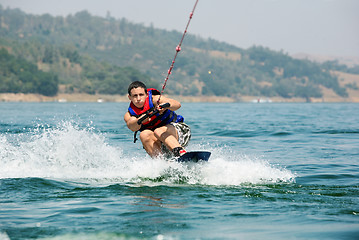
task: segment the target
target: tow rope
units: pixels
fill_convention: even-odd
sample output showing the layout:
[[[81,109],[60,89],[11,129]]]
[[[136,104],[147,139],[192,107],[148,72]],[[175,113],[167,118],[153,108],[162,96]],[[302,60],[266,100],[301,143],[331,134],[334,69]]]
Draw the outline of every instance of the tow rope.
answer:
[[[198,0],[196,0],[195,4],[192,11],[189,16],[189,20],[188,21],[185,29],[179,44],[178,45],[175,50],[176,50],[176,52],[173,59],[172,64],[171,64],[169,69],[168,70],[167,75],[164,82],[159,98],[157,102],[158,105],[160,101],[160,99],[163,93],[170,75],[174,66],[176,58],[178,54],[181,50],[181,46],[185,36],[187,32],[188,27],[192,18],[196,7],[198,2]]]

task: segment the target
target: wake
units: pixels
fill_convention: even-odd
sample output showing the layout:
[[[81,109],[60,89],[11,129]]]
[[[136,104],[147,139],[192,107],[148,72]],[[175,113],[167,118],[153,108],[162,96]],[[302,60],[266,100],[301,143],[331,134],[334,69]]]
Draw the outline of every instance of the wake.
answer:
[[[14,135],[0,134],[0,178],[26,178],[33,177],[68,180],[75,180],[79,182],[91,182],[99,184],[111,184],[116,183],[150,185],[194,184],[219,186],[224,185],[236,186],[246,184],[289,183],[294,181],[295,176],[291,171],[281,168],[272,166],[268,161],[259,159],[255,157],[235,154],[224,148],[199,145],[192,146],[193,150],[207,150],[213,153],[208,163],[179,163],[159,158],[151,160],[142,149],[134,154],[129,154],[128,147],[124,144],[119,143],[119,147],[110,145],[104,135],[95,131],[90,127],[81,128],[72,122],[63,122],[56,128],[36,128],[27,135],[22,134]],[[191,147],[187,150],[192,151]]]

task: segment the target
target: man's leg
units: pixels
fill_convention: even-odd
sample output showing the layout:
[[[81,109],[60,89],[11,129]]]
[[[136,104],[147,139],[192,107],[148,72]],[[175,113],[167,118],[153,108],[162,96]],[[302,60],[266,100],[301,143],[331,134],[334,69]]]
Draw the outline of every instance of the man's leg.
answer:
[[[148,154],[152,157],[155,157],[161,154],[161,142],[158,140],[153,131],[149,130],[145,130],[140,133],[140,139],[144,148]]]
[[[172,151],[173,149],[177,147],[181,147],[181,146],[178,141],[178,134],[176,129],[173,125],[169,124],[168,125],[158,128],[154,130],[154,136],[161,142],[165,144],[168,149]]]

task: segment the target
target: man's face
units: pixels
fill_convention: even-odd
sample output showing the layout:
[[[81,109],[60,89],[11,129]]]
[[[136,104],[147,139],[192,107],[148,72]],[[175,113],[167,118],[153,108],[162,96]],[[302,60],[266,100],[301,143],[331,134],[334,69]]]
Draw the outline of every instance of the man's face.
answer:
[[[128,95],[130,101],[138,108],[142,108],[144,105],[147,95],[144,88],[138,87],[139,88],[134,88],[130,91],[130,95]]]

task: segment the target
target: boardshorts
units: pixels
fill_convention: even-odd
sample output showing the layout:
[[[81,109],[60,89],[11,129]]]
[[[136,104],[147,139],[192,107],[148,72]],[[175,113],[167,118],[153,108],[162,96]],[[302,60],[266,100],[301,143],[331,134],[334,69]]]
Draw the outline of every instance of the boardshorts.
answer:
[[[189,126],[183,122],[173,123],[175,122],[169,124],[173,125],[176,129],[178,134],[178,140],[182,147],[186,147],[188,144],[190,140],[191,136],[191,130]]]

